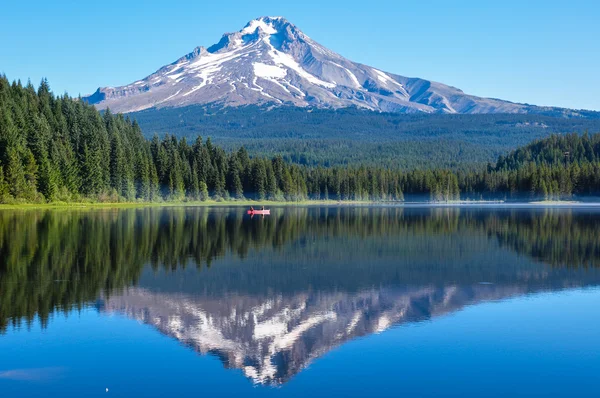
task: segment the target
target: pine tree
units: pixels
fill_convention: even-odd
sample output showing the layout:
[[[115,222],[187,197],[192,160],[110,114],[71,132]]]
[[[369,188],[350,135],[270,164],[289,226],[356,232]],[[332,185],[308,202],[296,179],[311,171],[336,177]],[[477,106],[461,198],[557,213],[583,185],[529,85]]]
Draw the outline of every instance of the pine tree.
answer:
[[[39,167],[39,192],[44,195],[45,199],[49,201],[53,201],[56,197],[58,189],[58,174],[48,159],[43,159]],[[35,164],[35,160],[34,159],[32,154],[29,164],[31,166],[26,166],[26,169],[30,167],[37,172],[38,168]]]
[[[256,199],[262,200],[266,198],[266,170],[263,163],[261,161],[255,160],[252,166],[252,178],[251,176],[252,184],[252,191],[254,194]]]
[[[123,195],[122,189],[123,185],[124,171],[123,162],[124,164],[124,155],[119,135],[115,132],[112,132],[111,142],[110,149],[110,162],[109,166],[110,174],[110,185],[112,189],[116,190],[119,194]]]
[[[548,190],[546,184],[544,180],[541,180],[540,185],[540,192],[544,200],[547,200],[548,198]]]
[[[266,195],[269,200],[277,200],[278,195],[277,182],[271,163],[266,163],[265,165],[267,177]]]
[[[205,201],[209,199],[209,194],[207,184],[203,181],[201,181],[199,185],[200,185],[200,199],[201,201]]]
[[[2,166],[0,166],[0,203],[4,202],[8,199],[9,193],[9,187],[5,180],[4,171]]]
[[[157,201],[161,199],[160,192],[160,188],[158,176],[156,169],[156,168],[153,163],[150,163],[149,167],[150,171],[150,194],[149,199],[152,201]]]
[[[150,168],[148,160],[140,150],[136,163],[136,171],[135,175],[136,187],[136,192],[135,196],[138,198],[146,201],[151,200],[151,195]]]
[[[238,200],[244,198],[242,182],[241,183],[239,168],[238,164],[238,160],[235,156],[231,156],[229,160],[227,179],[227,188],[231,196]]]
[[[98,150],[90,149],[85,142],[83,150],[83,160],[81,170],[81,174],[83,193],[87,195],[96,195],[100,193],[104,187],[103,180],[101,162],[101,156]]]
[[[188,194],[189,197],[194,200],[200,200],[200,183],[198,177],[197,168],[197,164],[195,160],[194,158],[191,170],[191,181],[190,188]]]
[[[27,193],[28,189],[27,187],[28,183],[25,178],[25,172],[18,151],[14,148],[8,148],[8,159],[6,171],[6,181],[9,187],[9,193],[15,198],[23,198]]]

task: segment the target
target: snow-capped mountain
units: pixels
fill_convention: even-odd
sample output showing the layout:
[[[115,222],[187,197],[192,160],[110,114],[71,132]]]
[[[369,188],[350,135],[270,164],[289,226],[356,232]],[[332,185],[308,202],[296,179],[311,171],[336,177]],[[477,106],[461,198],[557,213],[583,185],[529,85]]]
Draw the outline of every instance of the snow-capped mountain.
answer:
[[[221,359],[227,368],[240,369],[254,384],[278,385],[286,382],[305,368],[314,360],[338,346],[359,337],[382,332],[395,325],[425,320],[459,310],[465,306],[484,301],[496,300],[523,294],[523,288],[518,286],[500,287],[489,285],[477,285],[468,288],[456,286],[370,289],[358,292],[301,292],[293,295],[257,296],[245,296],[229,295],[224,298],[156,292],[140,288],[131,288],[121,294],[113,294],[98,304],[100,311],[122,313],[154,328],[202,354],[212,354]]]
[[[283,105],[338,108],[353,106],[379,111],[403,112],[450,113],[527,113],[532,106],[467,95],[459,89],[423,79],[404,77],[351,61],[317,43],[283,17],[262,17],[251,21],[239,32],[225,34],[218,43],[208,48],[197,47],[190,53],[141,80],[125,86],[99,88],[94,94],[83,98],[101,109],[108,107],[118,112],[132,112],[155,107],[179,107],[196,104],[218,103],[228,107],[250,104]]]
[[[156,291],[139,287],[130,288],[120,294],[115,292],[97,303],[99,311],[109,313],[120,313],[149,325],[202,354],[216,355],[227,368],[240,369],[255,384],[278,385],[287,382],[316,359],[337,347],[356,338],[382,332],[393,326],[422,321],[458,311],[467,306],[540,292],[593,285],[597,283],[596,278],[585,280],[565,278],[565,274],[559,271],[545,274],[542,278],[525,279],[505,284],[493,284],[402,286],[375,287],[354,291],[316,291],[311,289],[294,293],[258,294],[238,294],[231,292],[223,296]]]

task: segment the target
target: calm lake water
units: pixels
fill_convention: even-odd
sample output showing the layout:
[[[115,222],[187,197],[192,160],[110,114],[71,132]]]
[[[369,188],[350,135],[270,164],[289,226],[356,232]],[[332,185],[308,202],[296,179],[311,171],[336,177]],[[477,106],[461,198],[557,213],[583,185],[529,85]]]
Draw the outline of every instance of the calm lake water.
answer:
[[[143,397],[226,396],[246,397],[413,396],[595,396],[600,396],[600,209],[472,208],[326,208],[274,208],[270,217],[250,217],[240,208],[159,208],[107,210],[0,211],[0,397]]]

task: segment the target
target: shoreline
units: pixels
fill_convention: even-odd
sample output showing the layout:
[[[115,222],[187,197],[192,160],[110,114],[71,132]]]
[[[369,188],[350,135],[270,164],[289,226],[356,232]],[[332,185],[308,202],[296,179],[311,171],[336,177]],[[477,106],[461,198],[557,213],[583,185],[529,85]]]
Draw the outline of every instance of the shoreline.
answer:
[[[572,207],[600,207],[600,202],[570,201],[542,201],[520,202],[492,201],[471,201],[465,200],[433,202],[408,202],[374,201],[346,201],[324,200],[307,200],[295,202],[291,201],[256,201],[252,200],[236,201],[219,201],[210,200],[206,201],[180,202],[111,202],[45,203],[0,204],[0,210],[25,210],[64,209],[80,210],[91,209],[114,209],[160,207],[239,207],[262,206],[287,207],[300,206],[304,207],[317,206],[330,206],[339,207],[343,206],[358,207],[465,207],[523,207],[542,208],[561,207],[565,208]]]
[[[316,200],[292,201],[271,201],[267,200],[263,201],[245,200],[241,201],[229,200],[220,201],[210,200],[205,201],[175,202],[84,202],[62,203],[30,203],[8,204],[0,204],[0,210],[43,209],[108,209],[158,207],[238,207],[263,206],[289,207],[296,206],[337,206],[360,205],[372,205],[379,202],[363,201],[350,201]]]

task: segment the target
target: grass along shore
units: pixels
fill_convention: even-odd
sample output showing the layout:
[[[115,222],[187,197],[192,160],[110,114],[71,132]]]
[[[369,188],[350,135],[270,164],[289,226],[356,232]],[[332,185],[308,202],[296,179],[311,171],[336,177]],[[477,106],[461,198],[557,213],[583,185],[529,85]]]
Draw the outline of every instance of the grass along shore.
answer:
[[[273,206],[278,207],[311,206],[363,206],[367,205],[380,206],[420,206],[469,206],[486,205],[511,206],[525,205],[545,207],[566,206],[600,206],[600,202],[590,202],[569,200],[561,201],[551,200],[539,201],[508,202],[496,200],[469,200],[406,202],[388,201],[361,201],[313,200],[291,201],[278,201],[266,200],[262,201],[252,200],[209,200],[205,201],[185,201],[141,202],[65,202],[0,204],[0,210],[54,209],[111,209],[157,207],[248,207],[252,206],[256,208]]]
[[[0,204],[0,210],[31,209],[50,209],[55,208],[60,209],[109,208],[130,208],[153,207],[208,207],[231,206],[249,207],[272,206],[296,206],[300,205],[305,206],[317,205],[321,206],[346,205],[361,205],[379,203],[385,202],[359,201],[314,200],[290,201],[278,201],[266,200],[262,201],[250,200],[208,200],[206,201],[181,201],[149,202],[60,202],[38,203],[26,203]]]

